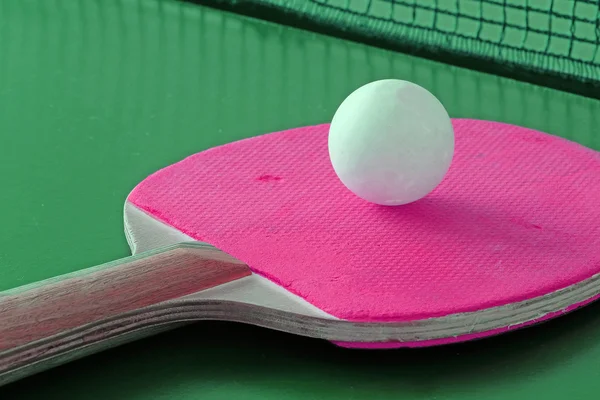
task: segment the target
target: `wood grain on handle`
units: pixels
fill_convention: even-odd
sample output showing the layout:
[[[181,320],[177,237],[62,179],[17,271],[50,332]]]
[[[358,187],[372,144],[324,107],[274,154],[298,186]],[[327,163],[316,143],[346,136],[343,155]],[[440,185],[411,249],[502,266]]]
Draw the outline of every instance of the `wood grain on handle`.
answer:
[[[181,244],[161,251],[144,254],[49,280],[0,294],[0,353],[76,328],[124,313],[203,290],[250,275],[251,271],[245,264],[211,247],[197,244]]]

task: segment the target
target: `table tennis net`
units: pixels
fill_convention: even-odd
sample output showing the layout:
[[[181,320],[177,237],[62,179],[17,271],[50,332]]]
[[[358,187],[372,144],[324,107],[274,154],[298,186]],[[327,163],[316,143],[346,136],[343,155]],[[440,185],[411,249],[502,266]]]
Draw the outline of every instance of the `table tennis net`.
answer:
[[[304,0],[209,0],[204,2],[229,6],[232,11],[236,10],[281,23],[304,27],[303,23],[324,32],[386,47],[428,54],[432,58],[452,58],[470,62],[472,67],[484,69],[488,66],[495,66],[516,75],[520,73],[535,78],[545,77],[572,83],[594,95],[600,96],[600,14],[599,0]]]

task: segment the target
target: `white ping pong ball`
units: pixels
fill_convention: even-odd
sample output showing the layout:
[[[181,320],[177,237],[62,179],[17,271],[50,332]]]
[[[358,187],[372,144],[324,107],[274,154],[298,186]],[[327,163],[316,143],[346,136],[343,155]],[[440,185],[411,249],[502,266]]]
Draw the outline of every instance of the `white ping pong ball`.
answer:
[[[441,183],[451,164],[454,152],[454,133],[450,117],[441,102],[426,89],[407,81],[389,79],[377,81],[364,85],[349,95],[337,109],[330,126],[328,142],[330,159],[336,173],[343,184],[357,196],[370,202],[383,205],[399,205],[411,203],[425,197]]]

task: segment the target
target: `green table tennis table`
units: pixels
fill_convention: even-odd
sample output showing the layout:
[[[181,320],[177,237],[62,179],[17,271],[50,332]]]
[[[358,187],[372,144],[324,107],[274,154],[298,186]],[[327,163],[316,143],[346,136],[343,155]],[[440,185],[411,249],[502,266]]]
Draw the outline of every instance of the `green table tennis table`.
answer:
[[[340,102],[356,87],[377,79],[396,78],[414,81],[439,97],[452,116],[504,121],[562,136],[600,151],[600,100],[386,49],[191,3],[151,0],[0,0],[0,291],[130,255],[123,231],[122,206],[129,191],[147,175],[186,156],[217,145],[268,132],[329,121]],[[538,327],[475,342],[436,348],[369,351],[342,349],[329,343],[234,323],[202,322],[122,346],[47,371],[0,388],[0,399],[129,399],[237,399],[480,399],[594,399],[600,392],[600,304],[596,304]]]

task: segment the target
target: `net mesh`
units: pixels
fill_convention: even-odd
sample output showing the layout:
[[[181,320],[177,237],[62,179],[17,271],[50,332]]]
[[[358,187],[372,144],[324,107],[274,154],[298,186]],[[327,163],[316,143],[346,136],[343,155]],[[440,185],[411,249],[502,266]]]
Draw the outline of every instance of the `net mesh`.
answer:
[[[580,82],[589,94],[600,96],[600,26],[600,0],[303,0],[208,0],[203,3],[228,4],[234,11],[242,9],[258,17],[266,16],[281,23],[306,22],[355,39],[367,39],[384,47],[393,47],[437,54],[451,55],[484,63],[475,67],[494,64],[508,70],[536,75],[552,76],[564,81]]]

